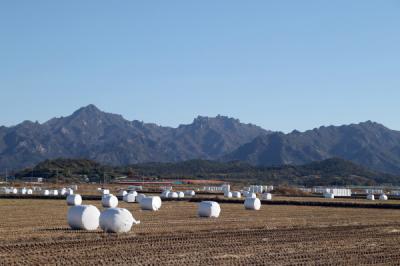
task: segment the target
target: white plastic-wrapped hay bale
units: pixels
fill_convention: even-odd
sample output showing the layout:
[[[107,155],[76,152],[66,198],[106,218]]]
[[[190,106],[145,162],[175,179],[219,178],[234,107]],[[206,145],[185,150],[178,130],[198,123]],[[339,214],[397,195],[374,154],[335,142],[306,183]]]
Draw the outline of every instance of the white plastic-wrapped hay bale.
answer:
[[[68,193],[67,192],[66,188],[63,188],[59,190],[59,195],[64,196]]]
[[[127,193],[132,194],[136,197],[138,194],[136,191],[130,191]]]
[[[179,196],[177,192],[172,192],[169,194],[169,198],[178,198]]]
[[[146,210],[157,211],[160,207],[161,209],[162,202],[160,197],[156,196],[152,196],[150,197],[146,197],[141,200],[140,205],[140,206],[142,210]]]
[[[217,202],[211,201],[203,201],[199,203],[198,208],[198,215],[201,217],[209,217],[218,218],[220,214],[221,210],[220,206]]]
[[[180,191],[176,193],[178,194],[178,198],[184,198],[185,196],[184,192]]]
[[[102,189],[101,192],[103,195],[107,195],[111,193],[110,192],[109,189]]]
[[[249,197],[245,199],[244,204],[245,209],[250,210],[259,210],[261,207],[261,201],[257,198],[249,198]]]
[[[141,202],[143,198],[146,198],[146,195],[144,194],[139,194],[136,196],[136,200],[139,204]]]
[[[71,188],[67,188],[66,191],[66,195],[73,195],[74,194],[74,190]]]
[[[187,190],[184,192],[185,196],[191,197],[195,196],[195,191],[193,190]]]
[[[20,188],[20,194],[24,195],[27,194],[27,189],[26,188],[22,188],[21,190]]]
[[[330,199],[334,199],[334,194],[333,193],[329,193],[327,192],[323,194],[324,198]]]
[[[241,198],[241,193],[239,191],[235,191],[233,192],[232,193],[232,197],[235,198]]]
[[[33,190],[31,189],[27,189],[26,192],[26,194],[31,195],[33,194]]]
[[[168,198],[169,197],[171,192],[169,191],[171,190],[164,190],[163,192],[162,190],[161,197],[162,198]]]
[[[249,192],[246,194],[246,198],[257,198],[257,197],[256,193]]]
[[[111,194],[107,194],[102,196],[102,206],[106,208],[113,208],[117,207],[118,203],[118,198],[115,196]]]
[[[78,206],[73,206],[69,208],[67,218],[69,226],[73,229],[80,230],[95,230],[98,228],[99,224],[100,211],[94,206],[92,205],[76,205]]]
[[[17,188],[13,188],[12,190],[12,194],[18,194],[18,189]]]
[[[101,229],[106,232],[115,233],[125,233],[130,231],[133,224],[141,223],[135,220],[132,215],[128,210],[120,208],[110,208],[105,210],[101,214],[99,220]]]
[[[270,193],[263,193],[262,196],[262,200],[268,200],[268,201],[272,200],[272,194]]]
[[[51,195],[56,196],[58,196],[59,193],[58,190],[52,190],[51,193]]]
[[[47,190],[43,190],[43,195],[45,196],[49,196],[50,195],[50,191],[46,189]]]
[[[128,203],[132,203],[135,202],[136,196],[134,193],[127,193],[127,194],[123,196],[123,201]]]
[[[224,197],[230,198],[234,197],[233,196],[232,192],[228,191],[225,191],[224,193]]]
[[[81,195],[77,194],[70,194],[72,195],[68,195],[66,201],[67,201],[67,205],[70,206],[74,206],[81,205],[82,203],[82,199]]]
[[[122,191],[119,191],[119,196],[123,196],[122,197],[126,195],[127,193],[128,195],[128,192],[124,190],[120,190]]]
[[[384,194],[381,194],[379,198],[379,200],[385,201],[388,200],[388,196]]]
[[[375,200],[375,198],[374,194],[368,194],[367,196],[367,200]]]

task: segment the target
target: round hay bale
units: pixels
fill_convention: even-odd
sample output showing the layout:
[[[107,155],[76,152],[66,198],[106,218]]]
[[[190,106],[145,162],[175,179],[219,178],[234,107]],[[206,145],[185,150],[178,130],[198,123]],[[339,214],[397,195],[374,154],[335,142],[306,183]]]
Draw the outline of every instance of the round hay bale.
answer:
[[[102,189],[101,192],[103,195],[107,195],[110,194],[110,190],[108,189]]]
[[[26,188],[22,188],[21,190],[20,188],[20,194],[24,195],[27,194],[27,189]]]
[[[82,203],[82,199],[81,195],[77,194],[71,194],[73,195],[68,195],[66,201],[67,199],[67,205],[70,206],[74,206],[81,205]]]
[[[135,191],[128,191],[128,193],[133,194],[135,197],[139,194]]]
[[[26,194],[31,195],[33,194],[33,190],[31,189],[27,189]]]
[[[185,196],[184,192],[180,191],[176,193],[178,194],[178,198],[184,198]]]
[[[235,198],[241,198],[241,193],[239,191],[235,191],[233,192],[232,193],[232,197]]]
[[[123,196],[123,201],[129,203],[131,203],[135,202],[135,198],[136,198],[135,194],[131,193],[129,193]]]
[[[99,224],[100,211],[94,206],[92,205],[79,205],[77,206],[73,206],[69,208],[67,218],[69,226],[73,229],[78,230],[95,230],[98,228]]]
[[[199,203],[198,208],[198,216],[201,217],[206,217],[211,218],[209,217],[217,218],[219,217],[221,210],[220,206],[217,202],[211,201],[203,201]]]
[[[48,190],[43,190],[43,195],[48,196],[50,195],[50,191]]]
[[[51,194],[55,196],[58,196],[58,190],[52,190]]]
[[[263,193],[262,196],[262,200],[268,200],[268,201],[272,200],[272,194],[270,193]]]
[[[152,196],[150,197],[146,197],[141,200],[140,205],[141,209],[144,210],[156,211],[161,207],[162,203],[161,198],[157,196]]]
[[[195,196],[195,191],[193,190],[188,190],[184,192],[185,196],[191,197]]]
[[[388,196],[384,194],[381,194],[379,198],[379,200],[385,201],[388,200]]]
[[[177,192],[172,192],[169,194],[169,198],[178,198],[179,196]]]
[[[332,193],[324,193],[323,197],[324,195],[324,198],[333,199],[334,199],[334,194]]]
[[[66,195],[73,195],[74,194],[74,190],[70,188],[69,187],[66,191]]]
[[[123,196],[122,197],[126,195],[127,193],[128,195],[128,192],[124,190],[123,190],[119,192],[119,196]]]
[[[17,188],[13,188],[12,190],[12,194],[18,194],[18,189]]]
[[[162,198],[168,198],[169,197],[171,192],[168,190],[164,190],[163,192],[162,190],[161,197]]]
[[[257,198],[246,198],[244,202],[244,205],[245,209],[250,210],[259,210],[261,207],[261,201]]]
[[[139,204],[141,202],[143,198],[146,198],[146,195],[144,194],[139,194],[136,196],[136,200]]]
[[[374,194],[368,194],[367,196],[367,200],[375,200],[375,198]]]
[[[115,233],[125,233],[130,231],[133,224],[137,224],[136,220],[134,219],[132,215],[128,210],[120,208],[110,208],[105,210],[101,213],[99,221],[100,221],[100,228],[106,232]]]
[[[250,192],[246,194],[246,198],[257,198],[257,195],[254,193]]]
[[[102,196],[102,206],[106,208],[113,208],[117,207],[118,203],[118,198],[115,196],[111,194],[107,194]]]
[[[224,192],[224,197],[230,198],[234,197],[233,196],[232,192],[228,191]]]
[[[67,192],[66,188],[63,188],[59,190],[59,195],[63,196],[67,194]]]

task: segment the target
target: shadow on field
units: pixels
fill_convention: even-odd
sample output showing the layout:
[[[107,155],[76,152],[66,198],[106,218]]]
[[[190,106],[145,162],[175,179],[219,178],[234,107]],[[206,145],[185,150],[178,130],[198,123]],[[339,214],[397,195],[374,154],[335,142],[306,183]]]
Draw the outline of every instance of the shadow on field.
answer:
[[[77,233],[94,234],[98,234],[103,232],[99,230],[90,231],[82,230],[78,230],[72,229],[69,227],[55,227],[53,228],[41,228],[36,230],[36,231],[43,232],[60,232],[73,233]]]

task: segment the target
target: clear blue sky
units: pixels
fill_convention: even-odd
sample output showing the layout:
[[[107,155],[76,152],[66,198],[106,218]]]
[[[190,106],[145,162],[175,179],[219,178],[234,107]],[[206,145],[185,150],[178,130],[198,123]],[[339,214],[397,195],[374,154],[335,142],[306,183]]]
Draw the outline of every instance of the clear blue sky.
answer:
[[[318,0],[312,1],[265,1],[204,0],[198,1],[103,1],[99,0],[71,1],[12,0],[0,2],[0,125],[13,125],[25,120],[44,122],[53,116],[65,116],[82,106],[92,103],[105,111],[122,114],[128,120],[136,119],[168,126],[190,123],[196,115],[214,116],[218,114],[227,115],[274,130],[289,131],[293,129],[306,130],[322,125],[337,125],[372,120],[382,123],[393,129],[400,129],[400,1],[393,0],[327,1]]]

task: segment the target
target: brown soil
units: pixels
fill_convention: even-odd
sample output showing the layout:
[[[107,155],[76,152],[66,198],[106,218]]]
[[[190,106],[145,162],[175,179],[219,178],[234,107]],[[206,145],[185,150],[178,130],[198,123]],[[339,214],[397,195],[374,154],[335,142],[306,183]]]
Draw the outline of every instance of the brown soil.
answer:
[[[400,210],[360,209],[296,206],[263,206],[260,211],[246,211],[241,204],[222,204],[221,216],[217,219],[205,219],[196,217],[197,204],[188,202],[165,202],[159,212],[140,211],[138,204],[121,203],[120,207],[128,208],[141,224],[133,227],[129,234],[106,234],[99,230],[92,232],[70,230],[66,222],[67,207],[62,200],[23,200],[0,199],[0,265],[26,264],[43,265],[65,264],[120,265],[226,265],[248,264],[253,265],[345,265],[366,264],[397,265],[400,258]],[[84,202],[99,206],[99,202]]]

